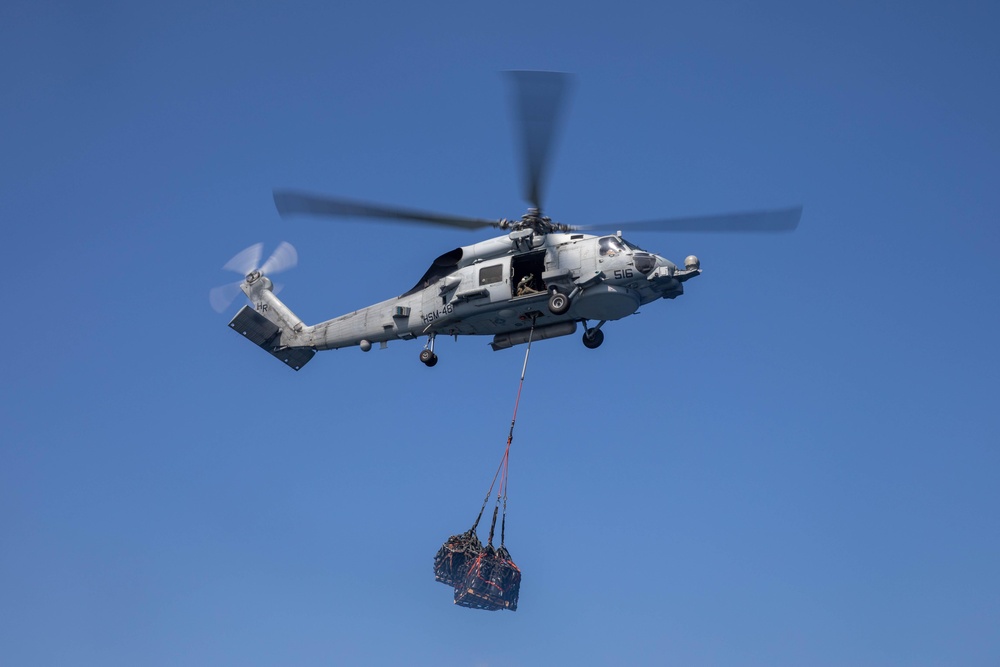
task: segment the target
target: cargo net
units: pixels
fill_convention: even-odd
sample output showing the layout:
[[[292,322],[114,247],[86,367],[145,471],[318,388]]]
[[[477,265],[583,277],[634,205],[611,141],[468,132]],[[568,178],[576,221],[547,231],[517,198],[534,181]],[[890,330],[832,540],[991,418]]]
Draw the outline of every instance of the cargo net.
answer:
[[[455,587],[461,586],[470,565],[482,551],[483,547],[474,529],[449,537],[436,554],[434,561],[434,571],[436,581]]]
[[[521,575],[520,570],[511,558],[507,549],[502,546],[498,549],[488,546],[476,556],[472,562],[461,585],[455,587],[454,603],[464,607],[494,611],[504,609],[516,611],[520,587]]]
[[[521,580],[521,573],[504,544],[505,518],[501,521],[501,546],[494,549],[493,541],[499,505],[494,510],[488,542],[484,548],[477,535],[478,517],[472,528],[467,532],[451,536],[438,551],[434,560],[435,580],[454,588],[454,604],[465,607],[493,611],[507,609],[516,612]]]
[[[505,609],[516,612],[521,580],[521,572],[505,546],[505,533],[507,494],[507,477],[510,447],[531,344],[531,333],[529,339],[509,433],[504,454],[473,526],[466,532],[449,537],[438,551],[434,559],[435,580],[454,588],[454,603],[464,607],[493,611]],[[487,544],[483,546],[477,535],[477,528],[495,487],[498,488]],[[501,522],[501,536],[499,548],[494,548],[493,543],[498,514],[502,506],[503,511]]]

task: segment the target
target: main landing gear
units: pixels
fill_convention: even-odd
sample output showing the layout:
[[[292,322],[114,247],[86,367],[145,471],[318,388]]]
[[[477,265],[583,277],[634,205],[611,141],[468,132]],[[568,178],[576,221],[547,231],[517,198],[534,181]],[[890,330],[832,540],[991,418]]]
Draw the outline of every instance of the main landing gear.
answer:
[[[438,361],[438,357],[434,351],[434,347],[435,335],[431,333],[428,337],[428,342],[424,349],[420,353],[419,357],[420,361],[428,367],[432,367],[436,365]]]
[[[550,296],[548,302],[548,308],[551,313],[558,316],[566,313],[570,308],[573,302],[582,292],[599,283],[603,279],[604,273],[598,272],[581,282],[575,282],[569,294],[563,294],[558,286],[550,286]]]
[[[569,296],[555,290],[553,290],[548,302],[548,308],[551,313],[555,315],[561,315],[565,313],[569,310],[571,303]]]

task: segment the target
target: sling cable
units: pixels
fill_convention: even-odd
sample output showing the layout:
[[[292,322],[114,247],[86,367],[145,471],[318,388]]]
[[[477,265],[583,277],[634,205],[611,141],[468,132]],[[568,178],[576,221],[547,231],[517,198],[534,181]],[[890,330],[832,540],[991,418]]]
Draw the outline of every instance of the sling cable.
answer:
[[[454,588],[454,604],[466,607],[493,611],[505,609],[516,612],[521,579],[521,572],[505,546],[505,530],[507,507],[507,489],[509,454],[534,331],[534,320],[529,335],[513,414],[504,453],[473,526],[466,532],[449,537],[436,554],[434,561],[435,579]],[[497,491],[487,545],[483,546],[477,535],[477,528],[495,487]],[[501,509],[500,547],[494,548],[493,543],[497,519]]]

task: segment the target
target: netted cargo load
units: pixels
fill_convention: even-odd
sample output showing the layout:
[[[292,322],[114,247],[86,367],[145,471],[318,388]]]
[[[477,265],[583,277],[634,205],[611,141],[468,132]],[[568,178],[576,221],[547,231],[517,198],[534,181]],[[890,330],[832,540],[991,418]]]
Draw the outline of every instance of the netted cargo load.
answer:
[[[455,590],[454,603],[464,607],[493,611],[505,609],[516,611],[521,577],[520,570],[510,557],[509,553],[504,546],[496,550],[488,544],[471,563],[465,578]]]
[[[521,570],[514,562],[509,552],[503,544],[497,551],[498,564],[495,568],[494,575],[497,579],[498,585],[504,593],[504,608],[516,612],[521,582]]]
[[[482,551],[483,547],[473,527],[470,531],[449,537],[439,550],[434,559],[434,572],[436,581],[455,587],[460,585],[463,581],[471,564]]]

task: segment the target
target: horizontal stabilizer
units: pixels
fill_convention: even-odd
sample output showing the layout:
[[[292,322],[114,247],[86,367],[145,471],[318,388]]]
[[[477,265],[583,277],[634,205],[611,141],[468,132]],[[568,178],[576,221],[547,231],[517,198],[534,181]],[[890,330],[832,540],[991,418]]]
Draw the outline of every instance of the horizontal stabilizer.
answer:
[[[237,314],[229,324],[230,327],[296,371],[300,370],[315,354],[315,350],[304,347],[280,348],[280,330],[277,326],[248,306],[244,306]]]

